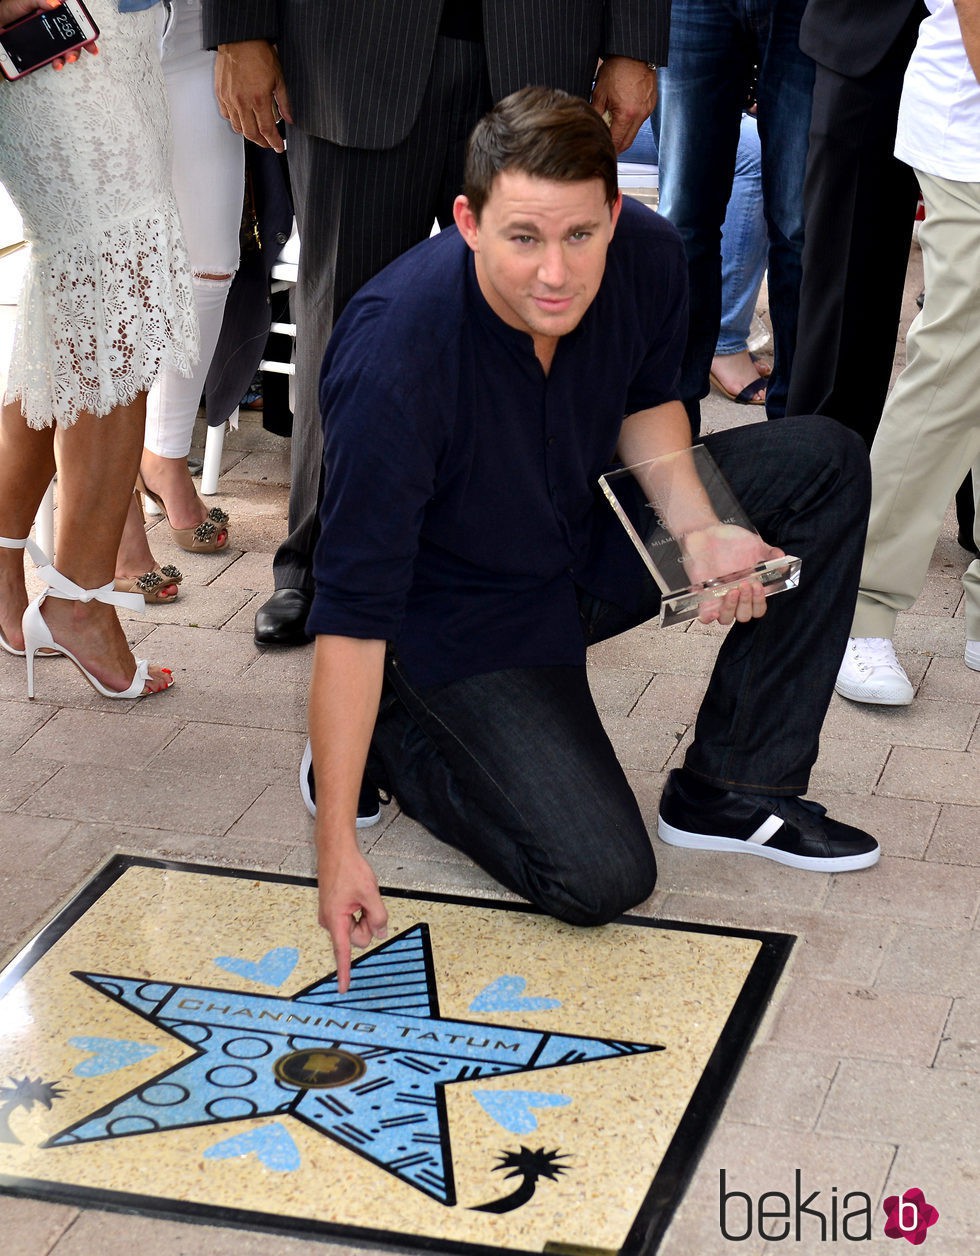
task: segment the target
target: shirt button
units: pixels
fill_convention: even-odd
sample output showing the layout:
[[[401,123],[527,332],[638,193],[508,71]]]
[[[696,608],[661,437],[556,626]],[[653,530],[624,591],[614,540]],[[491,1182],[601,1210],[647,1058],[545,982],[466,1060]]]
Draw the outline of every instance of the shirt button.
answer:
[[[557,438],[554,436],[549,436],[546,443],[548,447],[552,447],[556,442]]]

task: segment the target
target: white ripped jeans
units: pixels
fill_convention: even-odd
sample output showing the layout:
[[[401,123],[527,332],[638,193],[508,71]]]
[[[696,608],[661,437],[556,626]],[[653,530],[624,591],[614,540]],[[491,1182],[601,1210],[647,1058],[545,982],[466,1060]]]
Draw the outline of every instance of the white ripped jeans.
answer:
[[[162,43],[162,60],[173,130],[173,181],[191,264],[200,331],[200,359],[190,379],[168,370],[162,373],[148,393],[145,444],[150,451],[166,458],[185,458],[190,448],[194,424],[222,321],[227,294],[239,262],[239,235],[244,193],[244,141],[220,115],[214,93],[214,52],[203,50],[201,0],[169,0],[170,13]]]

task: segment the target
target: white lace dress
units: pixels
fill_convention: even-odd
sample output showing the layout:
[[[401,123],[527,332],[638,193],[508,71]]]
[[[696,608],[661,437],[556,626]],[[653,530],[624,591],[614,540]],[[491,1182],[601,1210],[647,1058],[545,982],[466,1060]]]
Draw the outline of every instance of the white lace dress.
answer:
[[[86,0],[101,33],[97,57],[83,52],[78,62],[57,72],[46,67],[17,82],[0,81],[0,178],[20,212],[32,250],[20,304],[5,400],[19,399],[29,426],[70,425],[82,410],[102,415],[147,389],[165,365],[186,374],[197,355],[197,327],[190,273],[172,190],[169,121],[158,53],[164,7],[120,15],[115,0]]]

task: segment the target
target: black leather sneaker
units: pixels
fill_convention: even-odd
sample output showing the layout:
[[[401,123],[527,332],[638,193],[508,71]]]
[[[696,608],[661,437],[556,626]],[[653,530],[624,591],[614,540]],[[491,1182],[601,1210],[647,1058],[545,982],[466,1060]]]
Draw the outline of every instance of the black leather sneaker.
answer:
[[[361,786],[358,804],[356,827],[361,828],[371,827],[379,821],[381,816],[379,790],[364,779]],[[316,817],[316,794],[315,781],[312,763],[311,741],[307,739],[300,766],[300,788],[303,800],[311,816]]]
[[[658,834],[665,843],[694,849],[755,854],[800,869],[824,872],[842,872],[868,868],[877,862],[881,852],[875,839],[861,829],[830,819],[820,804],[797,797],[760,796],[720,790],[710,802],[696,795],[698,787],[686,787],[681,771],[671,771],[660,802]]]

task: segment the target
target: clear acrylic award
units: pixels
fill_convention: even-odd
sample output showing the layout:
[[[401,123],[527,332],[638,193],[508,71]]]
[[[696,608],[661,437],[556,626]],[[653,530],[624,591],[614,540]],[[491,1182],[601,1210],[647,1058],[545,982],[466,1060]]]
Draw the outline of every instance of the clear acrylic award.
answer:
[[[662,592],[660,623],[665,627],[698,617],[703,604],[717,599],[747,581],[758,581],[767,597],[798,585],[801,560],[790,555],[752,562],[761,539],[704,444],[601,475],[601,488]],[[727,563],[733,564],[734,570],[719,569]],[[740,560],[741,552],[747,556],[744,565]]]

